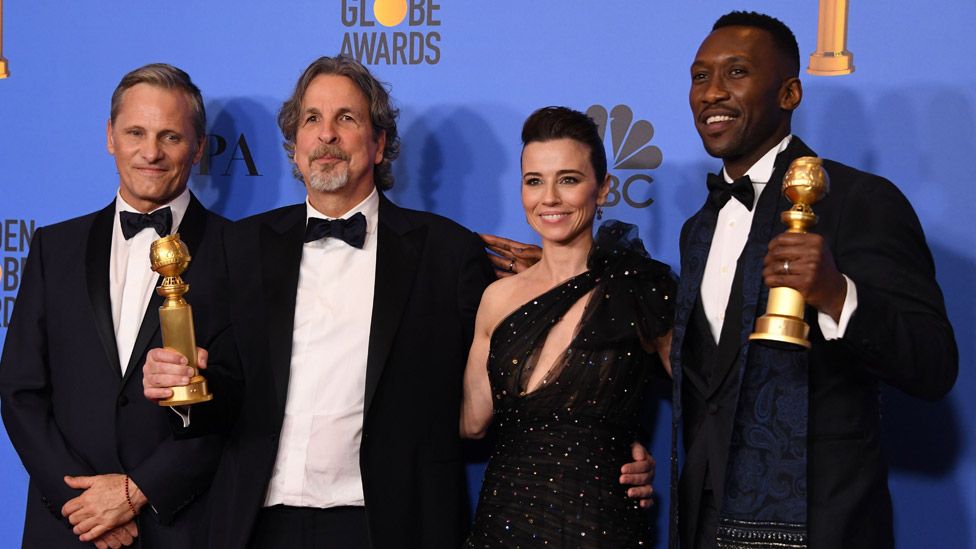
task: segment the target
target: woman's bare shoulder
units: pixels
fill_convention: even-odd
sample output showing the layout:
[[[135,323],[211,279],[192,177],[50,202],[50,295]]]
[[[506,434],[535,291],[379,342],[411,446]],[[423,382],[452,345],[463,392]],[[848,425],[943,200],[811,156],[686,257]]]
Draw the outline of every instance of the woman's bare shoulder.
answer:
[[[516,275],[500,279],[490,284],[483,294],[479,311],[479,319],[484,327],[493,331],[500,322],[533,296],[531,289],[534,285],[531,274],[528,270]]]

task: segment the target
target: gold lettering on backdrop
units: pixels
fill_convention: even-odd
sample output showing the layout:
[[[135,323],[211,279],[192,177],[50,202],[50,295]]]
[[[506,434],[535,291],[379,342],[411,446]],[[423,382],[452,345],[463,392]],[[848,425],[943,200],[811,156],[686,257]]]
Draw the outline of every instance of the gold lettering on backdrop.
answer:
[[[7,78],[9,75],[8,65],[7,61],[3,56],[3,1],[0,0],[0,79]]]
[[[816,51],[810,55],[809,65],[807,69],[808,73],[815,75],[829,76],[850,74],[854,71],[853,54],[846,49],[848,8],[848,0],[820,0]]]

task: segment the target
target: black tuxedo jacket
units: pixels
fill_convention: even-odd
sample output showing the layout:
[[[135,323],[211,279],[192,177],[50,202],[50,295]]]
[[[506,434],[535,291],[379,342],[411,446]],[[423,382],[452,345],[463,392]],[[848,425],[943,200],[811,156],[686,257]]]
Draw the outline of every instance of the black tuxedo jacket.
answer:
[[[821,334],[815,310],[807,306],[806,321],[810,325],[807,487],[810,547],[823,549],[888,547],[892,546],[892,520],[886,465],[881,452],[879,385],[882,381],[920,398],[935,399],[947,393],[957,377],[958,355],[953,333],[946,316],[942,294],[936,282],[934,264],[917,217],[905,197],[889,181],[829,160],[823,161],[831,183],[830,193],[813,207],[820,220],[812,231],[823,235],[839,271],[848,276],[856,286],[858,304],[842,339],[827,342]],[[684,225],[681,237],[682,267],[671,356],[681,397],[681,425],[686,456],[679,489],[681,532],[695,532],[702,489],[712,489],[721,505],[742,371],[759,348],[748,343],[755,318],[764,313],[768,291],[760,275],[769,240],[784,230],[778,214],[791,206],[780,193],[780,183],[792,159],[816,154],[794,136],[788,148],[777,157],[774,172],[760,199],[745,249],[737,262],[742,292],[730,297],[730,305],[717,348],[700,313],[700,285],[715,222],[706,205]],[[751,305],[742,301],[755,295],[753,318],[731,312]],[[711,360],[711,372],[703,372],[703,360]],[[776,202],[764,208],[763,200]]]
[[[463,370],[473,333],[474,319],[482,292],[494,277],[477,236],[449,220],[429,213],[402,209],[381,196],[375,285],[366,374],[364,424],[360,452],[360,462],[371,543],[374,548],[452,549],[459,547],[467,513],[458,429]],[[271,211],[233,224],[224,234],[232,324],[211,349],[207,377],[217,398],[194,409],[190,433],[231,428],[228,444],[212,489],[214,514],[211,532],[211,547],[244,548],[268,487],[277,453],[289,378],[295,304],[306,219],[304,203]]]
[[[179,442],[173,439],[168,417],[175,413],[145,400],[142,394],[142,367],[147,349],[161,346],[158,312],[163,297],[154,294],[145,313],[125,375],[121,373],[112,320],[109,284],[110,255],[115,202],[100,211],[37,230],[33,237],[15,309],[7,333],[0,368],[0,395],[4,425],[30,477],[23,543],[25,547],[91,547],[78,541],[60,510],[65,503],[81,493],[65,485],[62,476],[127,473],[144,492],[150,502],[138,519],[141,547],[188,547],[191,534],[202,525],[203,498],[219,458],[220,442],[215,436]],[[211,299],[215,278],[206,261],[193,261],[183,276],[192,287],[187,297],[193,307],[198,341],[205,343],[223,322],[216,322]],[[218,254],[218,234],[226,220],[209,212],[193,196],[178,231],[194,257]]]

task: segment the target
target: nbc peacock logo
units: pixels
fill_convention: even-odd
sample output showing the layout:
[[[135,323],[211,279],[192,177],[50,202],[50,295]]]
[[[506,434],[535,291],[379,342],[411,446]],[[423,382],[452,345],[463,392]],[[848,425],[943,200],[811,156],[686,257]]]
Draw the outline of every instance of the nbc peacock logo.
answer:
[[[621,199],[632,208],[646,208],[652,204],[653,200],[650,196],[650,189],[654,180],[648,172],[660,166],[663,160],[661,149],[651,143],[654,133],[653,125],[649,121],[641,119],[635,121],[632,109],[628,105],[618,104],[608,111],[603,105],[592,105],[585,113],[596,122],[602,139],[606,142],[609,133],[609,153],[608,158],[611,169],[611,186],[606,206],[611,207],[619,203]],[[621,179],[624,175],[628,176],[621,183]]]
[[[440,10],[441,6],[433,0],[341,0],[341,22],[348,29],[344,34],[339,53],[356,59],[365,65],[436,65],[441,59]]]

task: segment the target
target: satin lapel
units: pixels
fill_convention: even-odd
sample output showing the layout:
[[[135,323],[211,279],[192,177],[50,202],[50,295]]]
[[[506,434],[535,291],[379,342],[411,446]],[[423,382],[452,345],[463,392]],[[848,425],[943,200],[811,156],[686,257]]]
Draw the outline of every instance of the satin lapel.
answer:
[[[672,368],[675,384],[675,402],[679,402],[678,388],[683,376],[681,354],[691,315],[698,299],[705,266],[715,229],[717,218],[717,211],[707,203],[689,220],[684,243],[681,243],[681,270],[675,306],[675,319],[672,338],[671,354]]]
[[[113,201],[109,206],[96,213],[89,232],[86,248],[85,268],[87,289],[94,316],[94,323],[107,359],[106,363],[112,368],[115,375],[121,378],[121,369],[116,342],[111,306],[109,270],[110,265],[112,234],[115,210]]]
[[[148,304],[130,356],[130,361],[127,367],[123,378],[125,383],[130,378],[134,369],[140,367],[143,355],[159,330],[159,317],[158,310],[163,301],[163,297],[154,291]],[[191,194],[191,199],[180,225],[177,230],[191,255],[195,259],[194,255],[202,240],[206,224],[206,212],[201,203]],[[182,276],[184,279],[192,278],[195,262],[191,260],[190,266]],[[192,298],[189,294],[186,300],[192,304]],[[162,281],[158,276],[156,286],[160,285]]]
[[[738,322],[738,329],[728,333],[738,340],[727,341],[720,341],[713,381],[710,385],[709,396],[720,387],[733,364],[744,366],[749,347],[748,337],[752,332],[755,320],[765,306],[768,294],[762,275],[764,260],[770,240],[786,229],[780,220],[780,214],[792,205],[781,193],[782,180],[792,160],[801,156],[811,156],[815,154],[795,135],[787,148],[777,156],[773,172],[758,201],[747,241],[737,264],[737,271],[742,270],[742,301],[739,316],[727,315],[725,322]]]
[[[267,309],[267,333],[270,359],[278,402],[282,412],[286,397],[290,374],[295,306],[303,247],[305,224],[305,205],[301,204],[284,211],[282,216],[260,227],[260,264],[264,299]]]
[[[427,235],[426,228],[413,227],[400,209],[381,195],[379,210],[379,218],[375,282],[367,362],[364,414],[368,413],[384,369],[416,276],[419,262]]]

